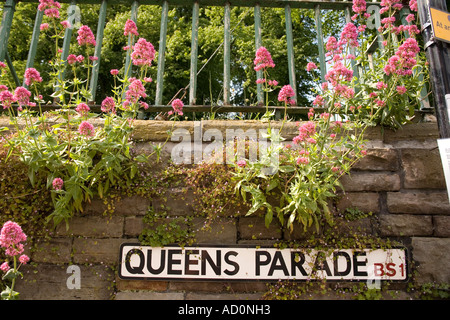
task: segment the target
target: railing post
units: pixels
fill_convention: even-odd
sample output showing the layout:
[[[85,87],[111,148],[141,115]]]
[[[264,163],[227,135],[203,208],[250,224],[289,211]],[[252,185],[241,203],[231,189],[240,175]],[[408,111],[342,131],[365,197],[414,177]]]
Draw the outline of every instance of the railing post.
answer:
[[[292,100],[297,101],[297,91],[295,71],[294,48],[293,39],[292,22],[291,13],[291,9],[289,5],[286,5],[285,8],[286,31],[287,46],[288,64],[289,80],[290,84],[294,91],[294,95]]]
[[[326,69],[326,65],[325,54],[323,37],[322,26],[322,22],[321,9],[320,5],[316,5],[314,8],[315,14],[315,20],[317,36],[318,45],[319,57],[321,80],[323,82],[325,82]]]
[[[125,65],[125,75],[128,79],[131,75],[132,71],[131,59],[131,55],[130,50],[127,50]],[[138,1],[133,1],[131,9],[130,18],[132,20],[136,23],[137,21],[137,13],[139,5]],[[127,46],[131,48],[133,44],[132,41],[132,35],[128,35],[128,41]]]
[[[8,43],[11,27],[17,1],[15,0],[6,0],[3,9],[3,13],[2,22],[0,28],[0,61],[5,61],[6,55],[8,48]]]
[[[31,68],[34,66],[34,60],[36,55],[37,47],[39,39],[40,31],[40,26],[42,22],[43,18],[43,11],[37,10],[31,41],[26,65],[26,69]],[[25,78],[22,86],[26,86],[25,82]]]
[[[66,28],[65,31],[61,56],[61,61],[66,61],[69,54],[70,46],[70,44],[73,32],[73,28]],[[59,76],[59,80],[62,82],[63,81],[65,77],[65,73],[66,69],[64,68],[62,72]],[[72,0],[69,8],[72,8],[74,11],[76,8],[76,1]],[[71,12],[70,11],[69,15],[73,13]]]
[[[256,47],[255,51],[259,49],[262,45],[262,38],[261,17],[261,8],[259,4],[256,4],[254,8],[254,14],[255,36],[255,47]],[[258,104],[264,104],[264,94],[262,89],[262,85],[261,83],[257,83],[257,100]],[[257,72],[256,70],[256,75],[257,79],[259,79],[263,78],[263,72],[262,70],[258,70]]]
[[[163,90],[164,68],[165,59],[166,41],[167,28],[168,16],[168,9],[169,5],[167,1],[164,1],[162,7],[161,19],[160,34],[159,46],[158,53],[158,62],[157,75],[156,94],[156,98],[155,105],[162,105]]]
[[[199,18],[199,4],[196,0],[193,5],[192,23],[191,44],[191,57],[190,76],[189,99],[189,105],[196,105],[197,76],[197,72],[198,52],[198,40]]]
[[[223,97],[224,101],[223,100],[224,105],[230,105],[230,87],[231,77],[230,73],[231,53],[231,47],[230,49],[231,41],[230,27],[231,23],[231,10],[230,3],[226,1],[224,11],[224,85],[224,93]]]
[[[93,62],[92,74],[90,82],[90,87],[91,97],[92,101],[95,101],[97,83],[101,57],[101,51],[105,24],[107,7],[107,0],[103,0],[100,8],[98,24],[96,38],[96,44],[94,56],[97,57],[97,60]]]

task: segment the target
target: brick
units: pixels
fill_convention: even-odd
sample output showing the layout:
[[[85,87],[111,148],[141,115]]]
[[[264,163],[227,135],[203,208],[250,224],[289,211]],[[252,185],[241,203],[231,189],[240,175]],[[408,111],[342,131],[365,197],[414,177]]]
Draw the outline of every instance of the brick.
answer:
[[[55,263],[53,264],[62,263],[71,263],[72,243],[72,239],[68,238],[53,238],[49,240],[37,239],[37,247],[36,251],[32,253],[31,260],[38,263],[42,262],[45,263]]]
[[[263,293],[222,293],[218,294],[210,293],[204,293],[188,292],[186,295],[186,300],[260,300],[262,297]]]
[[[395,191],[400,190],[400,178],[398,174],[392,173],[366,172],[353,172],[349,175],[346,175],[341,178],[341,182],[343,186],[343,188],[346,192],[363,191]]]
[[[405,149],[401,151],[401,161],[404,172],[404,188],[409,189],[415,189],[419,188],[424,189],[445,189],[446,187],[441,161],[438,149]]]
[[[387,206],[390,213],[398,213],[421,214],[437,214],[450,215],[450,205],[447,193],[443,192],[387,192]]]
[[[450,237],[450,216],[433,216],[434,230],[434,235],[438,237]]]
[[[205,227],[205,223],[207,223],[207,219],[203,218],[194,218],[192,222],[193,226],[193,230],[195,234],[195,239],[196,243],[203,244],[236,244],[237,240],[237,228],[235,219],[216,219],[211,222],[210,225]]]
[[[347,192],[341,195],[336,201],[337,205],[337,209],[343,212],[348,208],[356,208],[366,213],[372,212],[376,213],[380,212],[379,199],[379,194],[371,192]]]
[[[282,239],[282,231],[279,223],[275,218],[269,226],[268,229],[265,225],[265,221],[264,217],[240,217],[238,224],[239,238],[242,239],[252,240],[269,239]]]
[[[397,151],[391,148],[376,148],[367,150],[367,155],[365,156],[353,165],[353,169],[359,170],[374,171],[395,171],[399,169],[399,162],[398,158]]]
[[[115,202],[115,213],[118,215],[130,216],[141,215],[145,215],[147,212],[151,203],[151,199],[138,196],[134,196],[130,197],[125,197]]]
[[[85,239],[81,238],[75,238],[73,245],[73,259],[75,263],[102,263],[109,264],[118,263],[120,245],[124,242],[124,239],[97,239],[89,238]]]
[[[189,215],[193,214],[193,209],[192,205],[194,197],[192,190],[183,188],[173,188],[167,190],[165,194],[160,196],[159,198],[153,199],[152,203],[153,209],[157,212],[161,212],[165,211],[170,216],[180,216]]]
[[[95,237],[102,238],[114,238],[121,237],[123,233],[124,218],[120,216],[97,216],[91,216],[73,217],[69,222],[69,227],[68,231],[65,224],[58,225],[56,232],[57,236],[65,236],[69,235],[76,236]]]
[[[380,222],[380,236],[429,236],[433,234],[433,230],[432,217],[430,216],[415,215],[397,214],[385,214],[379,216]]]
[[[447,267],[450,265],[450,256],[448,253],[450,250],[450,238],[412,237],[412,255],[413,259],[416,263],[418,273],[415,278],[418,284],[431,283],[429,282],[446,283],[450,283],[450,268]]]

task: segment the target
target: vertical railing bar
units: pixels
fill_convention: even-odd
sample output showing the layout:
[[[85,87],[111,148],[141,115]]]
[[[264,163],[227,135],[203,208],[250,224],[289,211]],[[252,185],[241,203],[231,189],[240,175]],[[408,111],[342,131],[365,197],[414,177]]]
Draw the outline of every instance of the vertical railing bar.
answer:
[[[254,8],[254,14],[255,36],[255,45],[256,49],[255,51],[262,46],[262,38],[261,17],[261,8],[259,4],[256,4]],[[264,104],[264,96],[261,83],[257,83],[257,100],[258,104]],[[263,78],[263,71],[259,69],[256,73],[257,79],[259,79]]]
[[[156,93],[155,105],[162,105],[163,88],[164,68],[165,58],[166,40],[167,30],[168,14],[168,10],[169,6],[168,1],[164,1],[162,5],[161,21],[160,28],[160,36],[158,54],[157,82]]]
[[[197,76],[198,51],[198,39],[199,17],[199,4],[196,0],[193,5],[192,23],[191,44],[191,56],[190,77],[189,100],[189,105],[196,105]]]
[[[37,47],[39,39],[40,31],[40,26],[42,22],[43,18],[43,12],[38,9],[37,10],[37,11],[33,30],[31,42],[29,51],[26,65],[26,69],[31,68],[34,66],[34,60],[36,55]],[[26,87],[25,80],[24,78],[23,86]]]
[[[351,59],[351,66],[353,70],[354,76],[356,76],[359,80],[359,70],[354,59]],[[350,9],[349,7],[345,7],[345,15],[346,23],[350,23],[351,21],[351,14]],[[350,47],[350,54],[355,55],[356,55],[356,51],[354,47]]]
[[[291,9],[290,5],[286,5],[285,8],[286,31],[287,47],[289,80],[290,84],[294,91],[294,96],[291,100],[297,101],[297,90],[295,72],[294,48],[293,39],[292,22],[291,13]]]
[[[14,67],[10,56],[8,51],[6,51],[5,56],[6,61],[11,72],[11,74],[13,78],[16,85],[16,86],[20,86],[20,81]]]
[[[95,101],[97,83],[98,81],[98,77],[101,58],[101,51],[103,39],[104,30],[106,18],[107,4],[107,0],[103,0],[100,8],[98,24],[96,38],[96,44],[94,56],[98,59],[93,62],[92,74],[91,78],[90,87],[91,97],[92,101]]]
[[[132,72],[131,57],[131,50],[127,50],[126,58],[125,63],[125,76],[127,79],[131,76]],[[132,4],[131,9],[130,15],[130,19],[136,23],[137,23],[137,13],[139,5],[138,1],[134,0]],[[133,45],[132,40],[133,35],[128,35],[128,41],[127,45],[130,49]]]
[[[322,20],[321,9],[320,5],[316,5],[314,9],[315,11],[315,20],[317,36],[318,47],[319,55],[320,70],[321,76],[321,81],[325,83],[326,68],[325,53],[323,36],[322,27]]]
[[[65,31],[61,56],[61,60],[65,62],[66,63],[67,58],[69,54],[70,46],[70,44],[73,32],[73,28],[66,28]],[[59,81],[61,82],[64,80],[65,76],[65,71],[65,67],[59,76]],[[75,10],[76,4],[76,0],[72,0],[69,7]],[[73,12],[69,12],[69,15],[74,14]]]
[[[3,9],[3,13],[2,22],[0,28],[0,61],[4,61],[6,56],[8,46],[8,42],[14,14],[17,1],[15,0],[6,0]]]
[[[223,96],[224,102],[223,100],[224,105],[230,105],[230,86],[231,78],[230,74],[231,52],[231,36],[230,32],[231,18],[231,10],[230,3],[226,1],[224,9],[224,85],[224,91]]]

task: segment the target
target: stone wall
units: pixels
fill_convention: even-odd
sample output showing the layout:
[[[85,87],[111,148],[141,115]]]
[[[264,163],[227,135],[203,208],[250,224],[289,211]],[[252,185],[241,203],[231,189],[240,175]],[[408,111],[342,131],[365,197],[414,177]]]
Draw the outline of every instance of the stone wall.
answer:
[[[368,131],[368,155],[355,166],[352,174],[342,180],[345,191],[336,203],[336,209],[342,211],[348,208],[356,208],[371,215],[345,224],[338,230],[347,236],[352,232],[362,233],[398,241],[407,247],[411,269],[415,283],[450,283],[450,207],[437,145],[438,131],[435,123],[418,123],[409,125],[396,132],[374,128]],[[134,196],[123,198],[115,204],[114,214],[103,215],[107,205],[99,198],[87,204],[83,214],[72,218],[69,230],[60,225],[50,240],[40,239],[37,251],[31,254],[32,263],[23,267],[24,279],[19,281],[17,287],[22,299],[252,299],[260,299],[267,289],[266,282],[229,282],[143,281],[118,279],[117,272],[120,244],[135,242],[144,227],[142,219],[151,204],[156,207],[160,199]],[[267,229],[261,216],[223,216],[210,230],[196,232],[196,242],[200,244],[234,245],[239,244],[271,245],[281,240],[305,240],[310,235],[297,231],[292,234],[280,228],[275,221]],[[165,141],[168,124],[164,122],[136,121],[135,139],[139,148],[150,148],[149,143]],[[202,133],[209,128],[218,128],[224,132],[228,128],[258,128],[262,126],[259,122],[247,121],[178,122],[176,127],[188,129],[193,135],[197,129]],[[178,197],[179,189],[168,189],[166,196],[171,196],[169,215],[180,216],[192,214],[193,193],[183,194],[183,201]],[[71,264],[80,268],[81,280],[79,289],[68,289],[67,282],[71,275],[67,270]],[[399,298],[415,298],[414,293],[407,292],[405,283],[392,286],[393,290],[399,291]],[[293,138],[296,128],[294,124],[288,124],[282,136]],[[170,142],[164,147],[163,158],[167,159],[177,142]],[[192,227],[201,226],[204,222],[204,218],[195,217]],[[332,289],[325,298],[334,298]]]

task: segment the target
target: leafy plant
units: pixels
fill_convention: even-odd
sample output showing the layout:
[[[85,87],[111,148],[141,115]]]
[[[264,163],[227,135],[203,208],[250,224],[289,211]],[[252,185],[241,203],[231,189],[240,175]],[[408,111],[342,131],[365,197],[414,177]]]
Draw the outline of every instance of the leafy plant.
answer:
[[[53,220],[55,224],[68,220],[76,212],[83,211],[83,203],[90,200],[96,193],[102,198],[114,184],[122,183],[129,184],[137,172],[137,162],[147,161],[148,157],[143,155],[134,156],[131,152],[131,134],[133,130],[133,119],[137,114],[139,108],[149,107],[145,102],[139,99],[147,97],[145,85],[152,80],[146,75],[156,54],[152,44],[141,38],[135,43],[134,39],[138,34],[136,26],[132,20],[127,21],[124,34],[128,36],[130,45],[127,49],[131,56],[132,63],[140,68],[139,78],[129,78],[127,69],[121,79],[117,70],[110,70],[117,81],[112,96],[104,99],[102,105],[104,120],[97,119],[97,129],[92,123],[98,116],[90,112],[89,102],[91,98],[88,86],[92,64],[97,58],[90,55],[96,40],[89,26],[80,26],[77,39],[79,46],[85,49],[85,55],[77,55],[71,54],[64,60],[59,46],[66,28],[71,27],[68,21],[62,21],[59,17],[59,3],[42,1],[38,9],[43,11],[48,21],[41,25],[41,30],[54,30],[52,37],[55,41],[55,58],[51,61],[54,93],[52,97],[59,108],[55,111],[48,114],[42,112],[41,106],[44,102],[35,85],[43,81],[37,69],[30,68],[25,71],[25,82],[29,89],[37,93],[33,96],[26,87],[18,87],[12,92],[3,84],[0,99],[4,109],[8,109],[11,121],[15,128],[16,134],[11,137],[4,136],[10,147],[6,160],[15,154],[28,166],[28,176],[33,186],[36,182],[36,174],[43,174],[46,178],[46,187],[52,190],[52,198],[55,211],[47,218]],[[87,75],[86,79],[78,78],[76,65],[85,69]],[[65,80],[64,76],[66,68],[72,68],[73,79]],[[17,117],[12,110],[12,103],[18,103],[18,112]],[[39,112],[35,111],[35,107],[39,107]],[[3,63],[0,68],[5,68]]]

